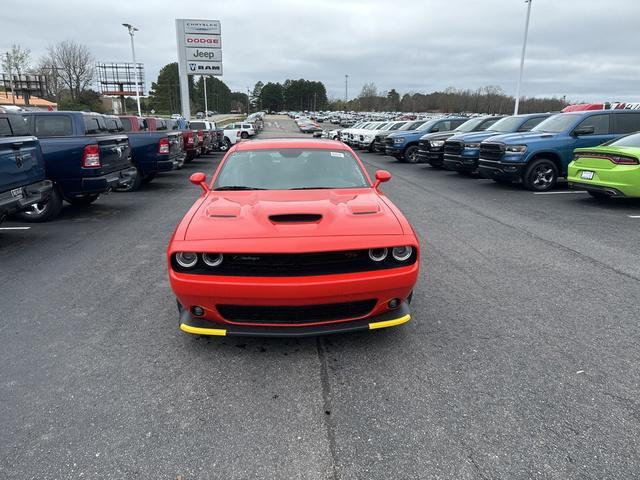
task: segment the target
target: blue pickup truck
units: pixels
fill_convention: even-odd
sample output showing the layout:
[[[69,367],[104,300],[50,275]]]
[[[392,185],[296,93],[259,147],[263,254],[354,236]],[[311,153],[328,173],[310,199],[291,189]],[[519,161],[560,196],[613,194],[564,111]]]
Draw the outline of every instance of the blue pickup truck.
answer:
[[[45,179],[45,166],[38,139],[30,134],[21,115],[9,113],[0,113],[0,223],[9,215],[19,212],[34,204],[47,201],[52,189],[52,181]]]
[[[394,157],[400,161],[405,161],[409,163],[417,163],[421,160],[418,154],[418,143],[421,137],[429,133],[448,131],[452,130],[467,120],[465,118],[453,117],[444,117],[425,121],[416,125],[414,130],[399,130],[388,135],[385,140],[385,153]]]
[[[480,143],[479,173],[486,178],[491,178],[499,182],[521,181],[525,188],[535,191],[546,191],[554,187],[559,177],[566,177],[568,165],[573,158],[573,149],[596,146],[629,133],[640,130],[640,112],[632,110],[592,110],[563,113],[552,116],[542,122],[527,133],[514,133],[492,137]]]
[[[37,203],[17,215],[28,221],[39,222],[51,220],[61,212],[64,201],[76,205],[87,205],[93,202],[103,193],[130,183],[135,179],[136,169],[131,163],[129,143],[126,134],[105,134],[106,128],[102,115],[91,113],[66,111],[56,112],[27,112],[23,114],[29,133],[38,137],[45,162],[46,177],[54,183],[48,202]]]
[[[151,182],[158,173],[174,170],[184,163],[184,156],[181,145],[182,139],[181,131],[148,131],[147,120],[141,117],[129,116],[117,116],[107,115],[104,119],[108,132],[125,134],[128,138],[131,151],[131,160],[137,172],[132,182],[119,187],[117,191],[136,191],[144,184]]]
[[[548,117],[552,115],[551,113],[538,113],[532,114],[517,115],[503,118],[492,125],[484,131],[464,133],[454,135],[447,139],[444,144],[444,166],[446,169],[456,171],[460,173],[473,173],[477,171],[478,166],[480,143],[490,137],[503,134],[518,132],[528,132]]]

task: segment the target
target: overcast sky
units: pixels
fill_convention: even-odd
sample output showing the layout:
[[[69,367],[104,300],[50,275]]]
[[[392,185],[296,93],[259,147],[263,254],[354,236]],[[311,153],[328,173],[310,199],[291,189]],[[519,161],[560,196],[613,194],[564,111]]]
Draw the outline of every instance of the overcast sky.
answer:
[[[302,78],[324,81],[330,97],[344,98],[344,74],[349,74],[349,97],[357,96],[364,83],[374,81],[380,92],[393,88],[401,92],[429,92],[447,87],[472,88],[490,84],[500,86],[509,94],[515,93],[526,11],[525,0],[315,0],[311,1],[143,0],[21,0],[4,5],[0,22],[0,54],[14,43],[31,48],[34,64],[48,45],[69,38],[86,44],[98,61],[131,61],[129,38],[121,22],[137,25],[136,46],[138,61],[145,63],[147,89],[163,65],[176,60],[175,18],[219,19],[222,23],[224,80],[232,90],[243,90],[261,80],[265,82]],[[573,100],[640,101],[640,0],[533,0],[522,94],[529,96],[564,95]]]

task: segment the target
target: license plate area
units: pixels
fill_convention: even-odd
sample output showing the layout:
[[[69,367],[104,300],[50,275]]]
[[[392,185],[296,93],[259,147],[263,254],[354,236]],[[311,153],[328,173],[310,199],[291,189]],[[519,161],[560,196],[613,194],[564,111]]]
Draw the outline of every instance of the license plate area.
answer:
[[[581,178],[587,180],[592,180],[594,176],[594,172],[592,171],[582,171],[581,174]]]

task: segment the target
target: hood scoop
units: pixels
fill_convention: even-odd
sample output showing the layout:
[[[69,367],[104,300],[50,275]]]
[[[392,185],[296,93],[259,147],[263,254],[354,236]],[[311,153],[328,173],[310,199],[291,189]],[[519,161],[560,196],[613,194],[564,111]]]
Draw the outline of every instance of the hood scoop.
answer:
[[[269,216],[269,220],[274,223],[314,223],[319,222],[322,218],[322,214],[291,213],[293,214],[278,214]]]

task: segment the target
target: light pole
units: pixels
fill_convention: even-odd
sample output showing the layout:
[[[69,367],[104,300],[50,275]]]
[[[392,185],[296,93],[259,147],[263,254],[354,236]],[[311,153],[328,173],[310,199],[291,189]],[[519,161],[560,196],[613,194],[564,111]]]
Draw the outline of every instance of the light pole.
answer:
[[[205,119],[208,117],[208,107],[207,90],[206,81],[207,83],[207,78],[206,76],[202,76],[204,85],[204,93]]]
[[[345,74],[345,112],[347,108],[348,96],[348,79],[349,75],[347,74]]]
[[[515,106],[514,111],[514,115],[517,115],[518,113],[520,98],[520,92],[523,73],[524,64],[526,48],[528,33],[530,16],[532,0],[524,0],[528,4],[525,24],[524,37],[521,56],[519,75],[516,92]]]
[[[134,43],[134,32],[139,30],[137,28],[127,23],[121,24],[126,27],[130,36],[131,40],[131,45],[132,53],[134,68],[135,81],[136,91],[136,98],[137,104],[138,114],[141,118],[140,94],[139,89],[138,66],[136,62],[135,50]]]

